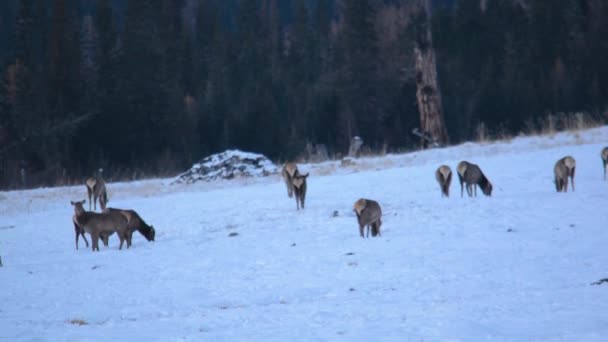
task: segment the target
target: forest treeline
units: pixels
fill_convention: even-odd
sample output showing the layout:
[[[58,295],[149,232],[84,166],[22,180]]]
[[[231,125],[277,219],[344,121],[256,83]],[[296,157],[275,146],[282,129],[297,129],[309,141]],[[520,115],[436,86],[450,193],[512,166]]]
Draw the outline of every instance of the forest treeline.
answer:
[[[232,147],[257,152],[281,162],[302,155],[307,144],[324,144],[333,156],[347,153],[351,137],[360,135],[370,149],[395,151],[419,147],[420,140],[410,132],[419,126],[414,65],[414,40],[422,33],[419,0],[230,0],[51,0],[7,0],[0,2],[0,188],[77,183],[103,166],[105,175],[116,180],[174,174],[206,155]],[[446,126],[451,144],[476,137],[480,125],[490,132],[513,134],[542,123],[549,114],[582,113],[605,122],[608,100],[608,2],[604,0],[446,0],[433,2],[432,33]]]

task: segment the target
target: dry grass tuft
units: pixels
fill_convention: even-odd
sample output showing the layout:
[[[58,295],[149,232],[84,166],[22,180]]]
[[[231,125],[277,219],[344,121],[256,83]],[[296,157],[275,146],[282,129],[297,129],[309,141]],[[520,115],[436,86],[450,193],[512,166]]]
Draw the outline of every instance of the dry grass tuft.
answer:
[[[547,136],[551,137],[560,132],[565,131],[573,132],[576,134],[581,131],[601,126],[605,124],[605,120],[601,116],[583,112],[576,112],[574,113],[548,113],[544,118],[536,119],[529,118],[525,121],[523,130],[519,134],[519,136]],[[513,137],[504,126],[500,126],[496,129],[490,131],[484,122],[480,122],[475,130],[475,138],[477,142],[484,143],[494,141],[507,141],[512,139]]]
[[[83,326],[84,325],[89,325],[87,324],[89,323],[82,319],[70,319],[72,320],[67,320],[66,322],[73,325]]]

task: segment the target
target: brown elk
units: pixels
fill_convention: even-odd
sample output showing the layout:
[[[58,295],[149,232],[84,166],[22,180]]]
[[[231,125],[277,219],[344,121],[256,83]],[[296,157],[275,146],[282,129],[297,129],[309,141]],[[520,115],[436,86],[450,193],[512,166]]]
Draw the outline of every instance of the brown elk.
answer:
[[[84,240],[87,248],[89,244],[84,233],[83,227],[78,223],[77,216],[84,212],[85,212],[83,205],[74,205],[76,203],[72,202],[74,206],[75,212],[72,217],[72,221],[74,226],[75,232],[75,243],[77,251],[78,249],[78,242],[80,234]],[[110,232],[108,233],[104,232],[99,234],[101,239],[102,239],[104,246],[108,247],[109,243],[109,238],[114,232]],[[79,203],[83,204],[87,201],[84,200]]]
[[[98,242],[99,244],[99,238],[116,232],[120,240],[119,249],[122,249],[123,244],[127,237],[127,220],[125,216],[119,213],[105,213],[85,212],[83,205],[85,202],[84,200],[75,202],[71,201],[71,203],[75,208],[75,216],[77,226],[91,235],[92,251],[99,251]],[[130,241],[128,241],[126,246],[130,247]]]
[[[359,226],[360,237],[364,238],[364,228],[367,227],[367,237],[369,237],[371,226],[371,231],[372,237],[381,236],[381,227],[382,223],[381,219],[382,213],[380,206],[377,201],[361,198],[354,203],[354,207],[353,209],[356,214]]]
[[[437,169],[435,173],[435,177],[438,182],[439,183],[442,194],[442,196],[449,197],[449,190],[452,178],[452,172],[448,165],[442,165]]]
[[[310,174],[299,175],[301,174],[297,173],[293,176],[291,182],[293,186],[293,191],[295,195],[296,202],[298,211],[300,208],[304,209],[305,204],[305,200],[307,189],[307,178]]]
[[[77,251],[78,249],[78,244],[79,236],[81,235],[84,240],[86,244],[87,249],[89,245],[89,244],[84,233],[84,229],[79,225],[77,221],[77,217],[78,213],[76,212],[75,212],[72,217],[72,221],[74,226],[75,232],[75,244]],[[73,204],[75,202],[71,202],[75,209],[75,211],[79,211],[79,207]],[[80,203],[84,204],[84,200]],[[81,209],[84,211],[84,208]]]
[[[604,147],[601,152],[601,156],[604,170],[604,180],[606,180],[607,167],[608,161],[608,147]]]
[[[288,197],[291,198],[293,197],[294,188],[293,187],[293,179],[299,172],[296,164],[291,162],[287,162],[283,167],[281,173],[287,188]]]
[[[554,166],[555,184],[557,192],[567,192],[568,188],[568,178],[570,178],[572,186],[572,191],[575,191],[574,180],[576,165],[575,159],[570,156],[566,156],[566,157],[559,159]]]
[[[493,186],[481,170],[478,165],[465,161],[461,161],[457,166],[457,170],[461,187],[461,198],[463,195],[463,184],[465,184],[469,197],[474,196],[476,197],[476,186],[479,186],[482,190],[483,194],[487,196],[491,196]]]
[[[461,187],[461,197],[463,197],[464,187],[464,174],[466,170],[469,163],[465,161],[462,161],[458,163],[457,168],[457,172],[459,179],[459,180]]]
[[[105,181],[102,176],[103,169],[99,169],[97,177],[90,177],[86,180],[85,185],[86,185],[89,202],[89,211],[91,211],[91,204],[93,204],[93,209],[96,210],[97,201],[99,201],[100,207],[102,211],[105,209],[108,201]]]
[[[154,227],[149,225],[140,217],[138,213],[133,210],[127,209],[106,208],[103,212],[110,213],[119,213],[123,215],[127,220],[127,234],[129,235],[127,239],[127,247],[130,247],[133,232],[136,230],[142,235],[149,241],[155,241],[155,231]]]

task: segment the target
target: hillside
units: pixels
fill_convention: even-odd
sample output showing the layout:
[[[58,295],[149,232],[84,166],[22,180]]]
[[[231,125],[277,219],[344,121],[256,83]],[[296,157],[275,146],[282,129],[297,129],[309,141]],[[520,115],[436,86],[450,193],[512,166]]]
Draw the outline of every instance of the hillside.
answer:
[[[132,249],[119,251],[116,235],[110,239],[110,246],[94,254],[80,241],[80,250],[75,250],[70,201],[85,198],[85,186],[0,193],[0,255],[4,264],[0,269],[0,341],[70,341],[83,340],[144,341],[200,340],[217,341],[353,340],[436,341],[602,341],[608,333],[608,283],[596,286],[590,284],[608,276],[608,238],[606,202],[608,181],[604,181],[599,154],[608,141],[608,126],[577,133],[563,133],[550,137],[517,138],[511,141],[483,144],[469,143],[449,148],[358,160],[356,165],[342,168],[338,162],[300,166],[310,173],[306,210],[298,211],[279,177],[170,186],[171,179],[108,184],[111,207],[134,209],[157,230],[156,241],[151,243],[135,232]],[[461,198],[457,176],[451,184],[451,198],[441,198],[433,172],[442,163],[454,169],[462,158],[479,164],[494,186],[493,197]],[[360,239],[351,205],[361,196],[378,200],[383,210],[382,238]],[[556,160],[568,154],[577,159],[576,192],[555,193],[552,170]]]

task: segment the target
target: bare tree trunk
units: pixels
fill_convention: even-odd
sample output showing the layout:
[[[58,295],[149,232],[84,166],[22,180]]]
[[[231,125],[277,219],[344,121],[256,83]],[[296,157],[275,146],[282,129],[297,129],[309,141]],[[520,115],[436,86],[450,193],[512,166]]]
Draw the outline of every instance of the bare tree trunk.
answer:
[[[431,21],[430,0],[420,0],[420,4],[423,18],[419,33],[417,36],[414,51],[417,89],[416,94],[422,133],[430,136],[434,145],[445,145],[448,141],[448,136],[443,113],[441,93],[438,82],[435,53],[432,40],[431,25]],[[422,147],[428,146],[428,141],[421,139]]]

